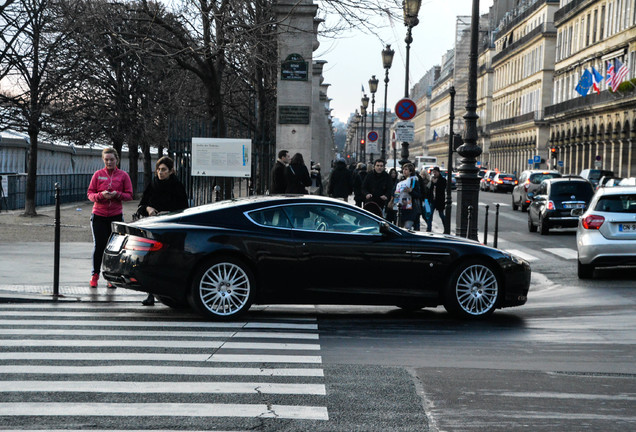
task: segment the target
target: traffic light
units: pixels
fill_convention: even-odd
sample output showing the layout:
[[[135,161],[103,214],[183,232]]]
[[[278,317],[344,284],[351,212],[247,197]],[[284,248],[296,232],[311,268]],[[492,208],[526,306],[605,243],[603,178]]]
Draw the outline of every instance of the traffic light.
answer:
[[[365,143],[365,139],[360,139],[360,143],[362,147],[363,146],[364,148]]]
[[[556,157],[557,155],[557,148],[555,147],[551,147],[550,149],[550,153],[552,157]]]

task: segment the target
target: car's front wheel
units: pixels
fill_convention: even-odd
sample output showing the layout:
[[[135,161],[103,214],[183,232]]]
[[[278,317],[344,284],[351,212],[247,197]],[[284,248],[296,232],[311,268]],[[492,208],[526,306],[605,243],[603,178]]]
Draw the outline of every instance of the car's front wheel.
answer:
[[[490,265],[477,261],[467,261],[458,266],[453,272],[446,290],[444,306],[448,312],[461,318],[477,319],[486,317],[492,314],[496,308],[501,292],[496,274]]]
[[[548,235],[549,233],[549,227],[547,222],[543,216],[540,216],[539,221],[539,231],[541,235]]]
[[[194,309],[206,317],[218,320],[228,320],[244,314],[251,306],[254,290],[254,278],[248,266],[238,259],[230,258],[223,258],[210,261],[200,268],[194,276],[191,287],[190,300]]]
[[[517,211],[519,206],[517,204],[514,199],[514,195],[512,195],[512,209],[513,211]]]
[[[577,274],[579,279],[589,279],[593,278],[594,266],[590,264],[582,264],[577,258]]]

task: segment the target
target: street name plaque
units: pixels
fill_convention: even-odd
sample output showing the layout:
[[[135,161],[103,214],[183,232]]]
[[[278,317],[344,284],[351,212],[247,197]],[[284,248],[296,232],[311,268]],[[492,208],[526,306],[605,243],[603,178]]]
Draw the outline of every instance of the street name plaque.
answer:
[[[310,124],[310,116],[311,114],[309,106],[279,106],[279,124]]]
[[[308,62],[299,54],[294,53],[289,55],[281,65],[281,80],[294,81],[308,81]]]

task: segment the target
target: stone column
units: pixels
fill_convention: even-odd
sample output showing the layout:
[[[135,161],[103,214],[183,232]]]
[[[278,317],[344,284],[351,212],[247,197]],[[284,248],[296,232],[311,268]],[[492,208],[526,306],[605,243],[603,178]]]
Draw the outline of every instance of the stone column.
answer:
[[[312,54],[317,45],[315,31],[316,27],[314,18],[319,7],[310,0],[279,0],[274,6],[278,22],[278,60],[279,70],[277,80],[277,116],[276,139],[276,153],[282,149],[288,150],[292,155],[298,152],[302,154],[308,169],[312,155],[312,123],[313,91]]]

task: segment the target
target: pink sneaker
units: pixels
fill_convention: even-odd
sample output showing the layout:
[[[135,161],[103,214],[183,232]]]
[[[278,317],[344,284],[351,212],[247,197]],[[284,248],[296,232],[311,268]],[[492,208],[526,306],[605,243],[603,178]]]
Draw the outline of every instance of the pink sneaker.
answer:
[[[97,288],[98,285],[99,275],[98,273],[94,274],[93,274],[89,283],[90,287],[93,288]]]

